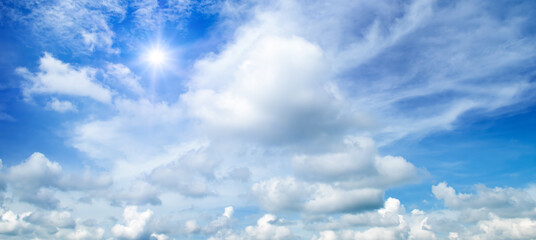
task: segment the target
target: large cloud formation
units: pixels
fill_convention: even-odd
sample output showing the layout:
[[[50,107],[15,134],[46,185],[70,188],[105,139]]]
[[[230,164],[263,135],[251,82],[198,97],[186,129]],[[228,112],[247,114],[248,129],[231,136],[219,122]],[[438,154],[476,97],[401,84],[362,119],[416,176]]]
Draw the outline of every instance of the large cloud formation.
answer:
[[[4,167],[0,174],[3,201],[0,225],[0,234],[12,237],[76,239],[170,239],[174,238],[248,239],[536,239],[535,187],[531,186],[520,188],[475,186],[475,193],[459,193],[445,182],[435,184],[431,190],[440,207],[424,211],[406,207],[400,200],[385,195],[390,189],[422,180],[427,171],[402,156],[387,155],[378,149],[405,137],[422,137],[431,132],[453,128],[464,114],[491,115],[528,107],[534,99],[534,59],[536,54],[533,34],[526,34],[533,25],[530,4],[514,4],[501,12],[485,2],[469,1],[450,3],[420,0],[410,1],[291,1],[225,1],[213,6],[221,22],[214,24],[215,31],[230,32],[214,52],[203,54],[194,62],[186,80],[179,82],[184,91],[173,93],[173,98],[159,97],[127,62],[105,61],[97,67],[71,63],[45,51],[36,68],[20,67],[15,72],[24,80],[21,86],[23,97],[45,108],[61,112],[75,111],[80,117],[66,124],[66,144],[84,154],[102,174],[71,172],[41,153],[35,153],[20,163]],[[37,36],[54,36],[65,41],[65,46],[87,55],[100,50],[112,55],[120,53],[113,24],[131,20],[137,31],[151,31],[170,21],[178,26],[197,4],[187,1],[142,0],[124,6],[122,1],[61,1],[0,4],[7,17],[28,24]],[[89,100],[79,106],[64,98]],[[105,111],[96,113],[91,106],[96,102]],[[22,6],[23,10],[7,12],[13,6]]]

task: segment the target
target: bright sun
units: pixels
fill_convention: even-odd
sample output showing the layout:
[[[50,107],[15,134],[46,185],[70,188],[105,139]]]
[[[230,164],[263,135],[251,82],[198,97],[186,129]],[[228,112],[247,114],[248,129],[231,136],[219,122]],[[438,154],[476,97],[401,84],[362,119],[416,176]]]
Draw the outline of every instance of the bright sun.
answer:
[[[165,52],[158,48],[156,48],[149,51],[147,57],[148,62],[149,62],[153,65],[157,66],[162,65],[165,61],[167,57],[165,53]]]

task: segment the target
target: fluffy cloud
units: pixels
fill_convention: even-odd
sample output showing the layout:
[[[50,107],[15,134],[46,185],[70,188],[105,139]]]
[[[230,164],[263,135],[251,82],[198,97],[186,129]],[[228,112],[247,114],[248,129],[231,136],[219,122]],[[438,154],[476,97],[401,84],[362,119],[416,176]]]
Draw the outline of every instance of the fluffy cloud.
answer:
[[[9,239],[31,238],[46,239],[86,240],[99,240],[103,238],[105,231],[102,227],[90,226],[80,219],[74,220],[70,212],[66,211],[46,211],[28,212],[17,214],[10,210],[7,211],[3,209],[0,212],[1,217],[0,224],[0,232],[4,238]]]
[[[244,229],[249,239],[263,240],[270,239],[278,240],[287,239],[292,239],[293,235],[289,228],[282,226],[277,225],[281,221],[275,216],[270,214],[266,214],[258,220],[256,226],[249,226]]]
[[[59,163],[50,161],[41,153],[34,153],[25,161],[17,165],[8,168],[6,173],[2,173],[2,177],[6,181],[9,188],[21,201],[31,203],[44,208],[56,208],[59,204],[59,200],[54,197],[55,190],[68,191],[94,190],[108,188],[112,182],[111,178],[106,175],[92,176],[88,171],[81,176],[72,174],[64,174]]]
[[[232,207],[226,207],[223,214],[219,217],[216,219],[212,221],[201,229],[204,234],[208,234],[209,235],[230,227],[232,217],[234,213],[234,208]],[[187,221],[187,223],[186,227],[190,229],[186,229],[188,230],[194,230],[190,232],[195,232],[195,224],[190,223],[189,225]]]
[[[56,98],[52,98],[51,101],[48,102],[46,106],[48,108],[61,113],[71,111],[75,111],[76,113],[77,109],[76,106],[72,103],[68,101],[63,101],[59,100]]]
[[[360,137],[349,136],[344,139],[344,148],[332,153],[326,153],[311,155],[298,155],[293,158],[293,168],[297,176],[310,181],[333,182],[339,182],[345,185],[359,187],[382,187],[391,186],[414,180],[418,170],[410,163],[401,157],[385,156],[380,156],[372,139]]]
[[[55,234],[54,237],[58,239],[79,240],[98,240],[103,239],[103,236],[105,232],[104,228],[86,227],[81,225],[77,225],[74,230],[72,229],[62,229]]]
[[[383,195],[383,191],[379,189],[369,188],[350,189],[340,188],[332,185],[320,183],[310,183],[299,181],[293,178],[271,178],[271,179],[254,184],[252,188],[252,192],[263,207],[271,211],[283,211],[287,210],[296,211],[302,211],[310,213],[329,213],[352,212],[364,210],[381,206]]]
[[[24,218],[30,215],[32,213],[28,212],[18,215],[11,211],[4,211],[3,209],[1,213],[0,211],[1,216],[0,225],[0,233],[5,234],[16,234],[21,233],[19,232],[30,225],[24,221]]]
[[[337,98],[324,70],[326,68],[322,51],[319,47],[298,36],[270,36],[260,35],[256,32],[248,33],[235,44],[230,46],[216,57],[201,60],[196,65],[197,74],[189,84],[191,89],[188,93],[181,95],[181,99],[188,107],[190,115],[201,120],[204,126],[214,133],[242,137],[275,143],[293,141],[333,131],[338,131],[342,116],[333,118],[339,115]]]
[[[118,238],[127,239],[137,239],[144,234],[146,225],[149,220],[154,213],[149,209],[143,212],[138,212],[136,206],[129,206],[124,209],[123,218],[124,216],[125,225],[118,224],[114,225],[111,231],[114,236]]]
[[[274,178],[254,184],[252,188],[253,193],[264,207],[271,211],[287,210],[302,211],[310,213],[340,213],[361,211],[381,206],[384,190],[389,187],[411,181],[416,178],[417,170],[411,163],[400,157],[387,156],[382,157],[377,153],[373,140],[365,138],[347,137],[344,142],[345,147],[339,152],[310,155],[300,155],[293,158],[293,168],[297,176],[302,179],[290,178]]]
[[[170,238],[167,235],[163,234],[158,234],[154,233],[152,234],[151,235],[151,239],[160,240],[167,240]]]
[[[95,77],[96,69],[85,67],[77,68],[54,58],[51,54],[45,52],[43,57],[40,59],[39,72],[35,73],[31,73],[27,68],[17,68],[17,73],[27,80],[27,84],[23,86],[23,94],[28,98],[35,94],[62,94],[76,96],[88,97],[101,102],[110,102],[112,97],[112,92],[96,81]]]
[[[368,212],[350,215],[345,215],[340,218],[340,221],[336,221],[329,224],[324,224],[328,229],[331,228],[333,230],[326,230],[321,232],[317,235],[313,236],[313,240],[347,239],[350,240],[364,239],[369,240],[378,239],[390,239],[394,240],[403,239],[436,239],[436,236],[431,225],[430,226],[428,216],[422,211],[415,209],[409,214],[406,214],[405,209],[398,199],[390,198],[385,202],[385,207],[373,212]],[[352,230],[357,226],[368,226],[363,230]]]
[[[443,200],[446,206],[451,209],[463,210],[468,215],[463,219],[468,220],[474,219],[471,215],[476,216],[478,215],[486,217],[491,212],[501,217],[536,217],[536,186],[532,185],[524,189],[506,188],[494,187],[496,188],[489,188],[483,185],[476,185],[476,194],[464,193],[456,193],[455,189],[447,185],[445,181],[432,187],[432,191],[436,198]]]
[[[219,53],[213,54],[197,62],[195,74],[189,84],[190,91],[182,96],[192,116],[200,119],[213,132],[224,133],[230,131],[237,135],[278,142],[336,134],[349,129],[353,131],[370,130],[384,143],[409,135],[421,135],[432,131],[451,128],[462,114],[476,109],[481,113],[493,113],[531,98],[535,85],[530,80],[530,74],[516,75],[512,69],[522,69],[534,56],[534,46],[519,35],[529,22],[528,17],[518,21],[507,21],[483,10],[487,4],[471,1],[446,6],[430,1],[414,1],[385,4],[385,2],[367,3],[358,1],[350,2],[342,0],[332,4],[316,1],[303,6],[301,1],[284,1],[235,7],[233,13],[242,9],[251,20],[237,28],[232,40]],[[487,88],[480,87],[484,80]],[[489,47],[497,50],[489,53]]]

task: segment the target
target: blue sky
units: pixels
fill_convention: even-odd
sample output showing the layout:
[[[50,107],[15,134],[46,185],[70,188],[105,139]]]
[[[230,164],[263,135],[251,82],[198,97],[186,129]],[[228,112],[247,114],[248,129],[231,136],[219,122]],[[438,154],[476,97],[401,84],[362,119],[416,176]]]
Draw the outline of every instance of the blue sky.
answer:
[[[536,239],[536,127],[536,81],[536,4],[531,1],[327,1],[193,1],[185,0],[19,1],[9,0],[0,2],[0,200],[0,235],[2,239],[260,239]]]

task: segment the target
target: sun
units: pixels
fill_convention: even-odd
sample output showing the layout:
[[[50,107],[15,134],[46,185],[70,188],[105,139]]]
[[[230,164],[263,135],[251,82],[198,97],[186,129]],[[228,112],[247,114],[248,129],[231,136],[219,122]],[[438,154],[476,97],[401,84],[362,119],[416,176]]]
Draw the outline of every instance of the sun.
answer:
[[[160,65],[166,64],[165,63],[167,59],[167,55],[165,51],[159,48],[156,48],[149,50],[146,56],[146,60],[151,64],[154,66],[162,66]]]

